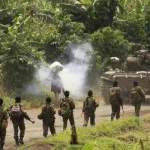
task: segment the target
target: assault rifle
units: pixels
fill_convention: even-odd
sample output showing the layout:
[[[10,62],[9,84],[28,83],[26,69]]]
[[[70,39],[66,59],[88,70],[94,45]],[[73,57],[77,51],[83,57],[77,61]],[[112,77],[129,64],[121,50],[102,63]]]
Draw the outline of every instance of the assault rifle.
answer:
[[[34,121],[32,121],[26,112],[23,112],[23,117],[28,120],[33,124],[36,122]]]

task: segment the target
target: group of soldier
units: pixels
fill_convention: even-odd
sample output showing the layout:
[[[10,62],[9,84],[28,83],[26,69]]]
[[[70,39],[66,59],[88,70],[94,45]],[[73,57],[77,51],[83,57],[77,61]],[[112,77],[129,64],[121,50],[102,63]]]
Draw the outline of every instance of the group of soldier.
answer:
[[[113,87],[110,88],[109,94],[110,96],[109,95],[109,99],[111,106],[112,110],[111,119],[113,122],[114,118],[115,116],[117,120],[118,119],[120,118],[120,106],[121,106],[123,110],[123,100],[121,96],[121,89],[118,85],[118,82],[116,81],[113,82]],[[139,83],[135,81],[134,83],[133,81],[133,87],[130,92],[130,100],[131,106],[132,104],[135,108],[135,116],[139,117],[140,110],[141,108],[141,104],[145,102],[145,95],[143,89],[137,84]]]
[[[15,104],[10,107],[9,107],[8,111],[3,111],[3,100],[4,99],[0,98],[0,150],[3,150],[5,139],[7,125],[8,115],[9,114],[11,120],[12,120],[14,131],[14,138],[17,146],[21,144],[24,144],[23,137],[24,139],[25,129],[25,124],[24,119],[26,119],[34,123],[23,109],[23,106],[21,102],[21,97],[16,97],[15,100]],[[55,117],[56,111],[54,106],[51,102],[51,98],[47,96],[46,101],[46,102],[42,109],[41,113],[37,116],[43,123],[43,137],[47,137],[48,133],[48,129],[50,129],[51,134],[54,135],[56,134],[55,125]],[[60,99],[60,107],[58,111],[58,115],[62,116],[63,122],[63,129],[64,131],[67,127],[67,121],[69,120],[71,126],[75,126],[74,115],[73,111],[75,108],[75,104],[73,100],[70,96],[70,92],[68,91],[64,91],[64,98]],[[82,112],[84,113],[84,125],[82,126],[86,127],[88,124],[89,118],[91,126],[95,125],[95,113],[96,109],[99,105],[99,104],[93,97],[93,93],[90,89],[87,94],[87,98],[85,100],[84,99]],[[117,120],[120,118],[120,106],[122,106],[123,101],[121,97],[121,90],[119,86],[117,81],[114,81],[112,87],[109,92],[110,94],[110,102],[112,110],[111,117],[111,119],[113,122],[115,115]],[[138,87],[138,82],[134,82],[133,84],[134,86],[132,90],[131,88],[131,104],[134,105],[135,109],[135,115],[139,117],[139,113],[141,105],[145,100],[145,96],[143,91],[141,87],[139,85]],[[18,135],[18,129],[20,129],[20,135]]]

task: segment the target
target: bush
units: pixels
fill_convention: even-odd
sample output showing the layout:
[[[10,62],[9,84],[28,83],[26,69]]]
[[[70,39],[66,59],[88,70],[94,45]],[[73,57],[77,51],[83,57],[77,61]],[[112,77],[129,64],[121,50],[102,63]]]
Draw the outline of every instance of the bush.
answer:
[[[131,43],[127,42],[129,41],[125,39],[122,32],[118,30],[114,30],[110,27],[106,27],[101,30],[99,30],[93,33],[90,37],[92,41],[92,43],[94,50],[94,56],[92,68],[99,68],[99,69],[104,67],[110,63],[110,57],[118,57],[122,60],[120,61],[124,61],[126,57],[131,51]]]

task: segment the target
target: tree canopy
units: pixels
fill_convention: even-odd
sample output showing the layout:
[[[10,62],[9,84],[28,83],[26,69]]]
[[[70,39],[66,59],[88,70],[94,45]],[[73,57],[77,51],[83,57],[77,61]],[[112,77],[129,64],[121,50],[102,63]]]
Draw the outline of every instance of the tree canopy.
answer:
[[[90,69],[92,71],[102,70],[105,66],[109,65],[109,58],[112,56],[118,56],[123,62],[128,54],[133,54],[132,45],[138,43],[145,48],[149,48],[150,30],[150,0],[74,0],[59,0],[55,1],[51,0],[37,0],[33,1],[27,0],[0,0],[0,60],[2,71],[1,81],[9,91],[16,89],[17,90],[21,90],[27,82],[33,79],[34,71],[38,66],[38,64],[44,62],[51,63],[57,60],[63,63],[68,63],[70,60],[67,47],[69,43],[79,44],[85,41],[90,42],[93,47],[93,58],[91,62]]]

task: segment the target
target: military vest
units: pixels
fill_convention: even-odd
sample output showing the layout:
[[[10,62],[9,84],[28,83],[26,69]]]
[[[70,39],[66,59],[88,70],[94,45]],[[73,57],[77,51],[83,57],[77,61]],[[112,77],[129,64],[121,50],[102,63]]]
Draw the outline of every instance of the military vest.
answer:
[[[64,98],[66,99],[62,99],[61,104],[61,115],[64,117],[69,117],[70,116],[72,111],[70,107],[70,103],[69,105],[70,99],[68,98]]]
[[[94,97],[87,97],[85,100],[85,112],[86,110],[91,111],[95,111],[96,109],[95,103],[95,99],[92,98]]]
[[[141,95],[140,96],[140,92],[141,88],[138,86],[131,89],[130,97],[131,99],[131,104],[134,105],[140,103],[142,103],[143,99]]]
[[[118,98],[120,95],[121,90],[120,87],[114,87],[110,88],[110,94],[109,92],[110,96],[110,102],[111,104],[115,104],[119,105],[119,99]]]

